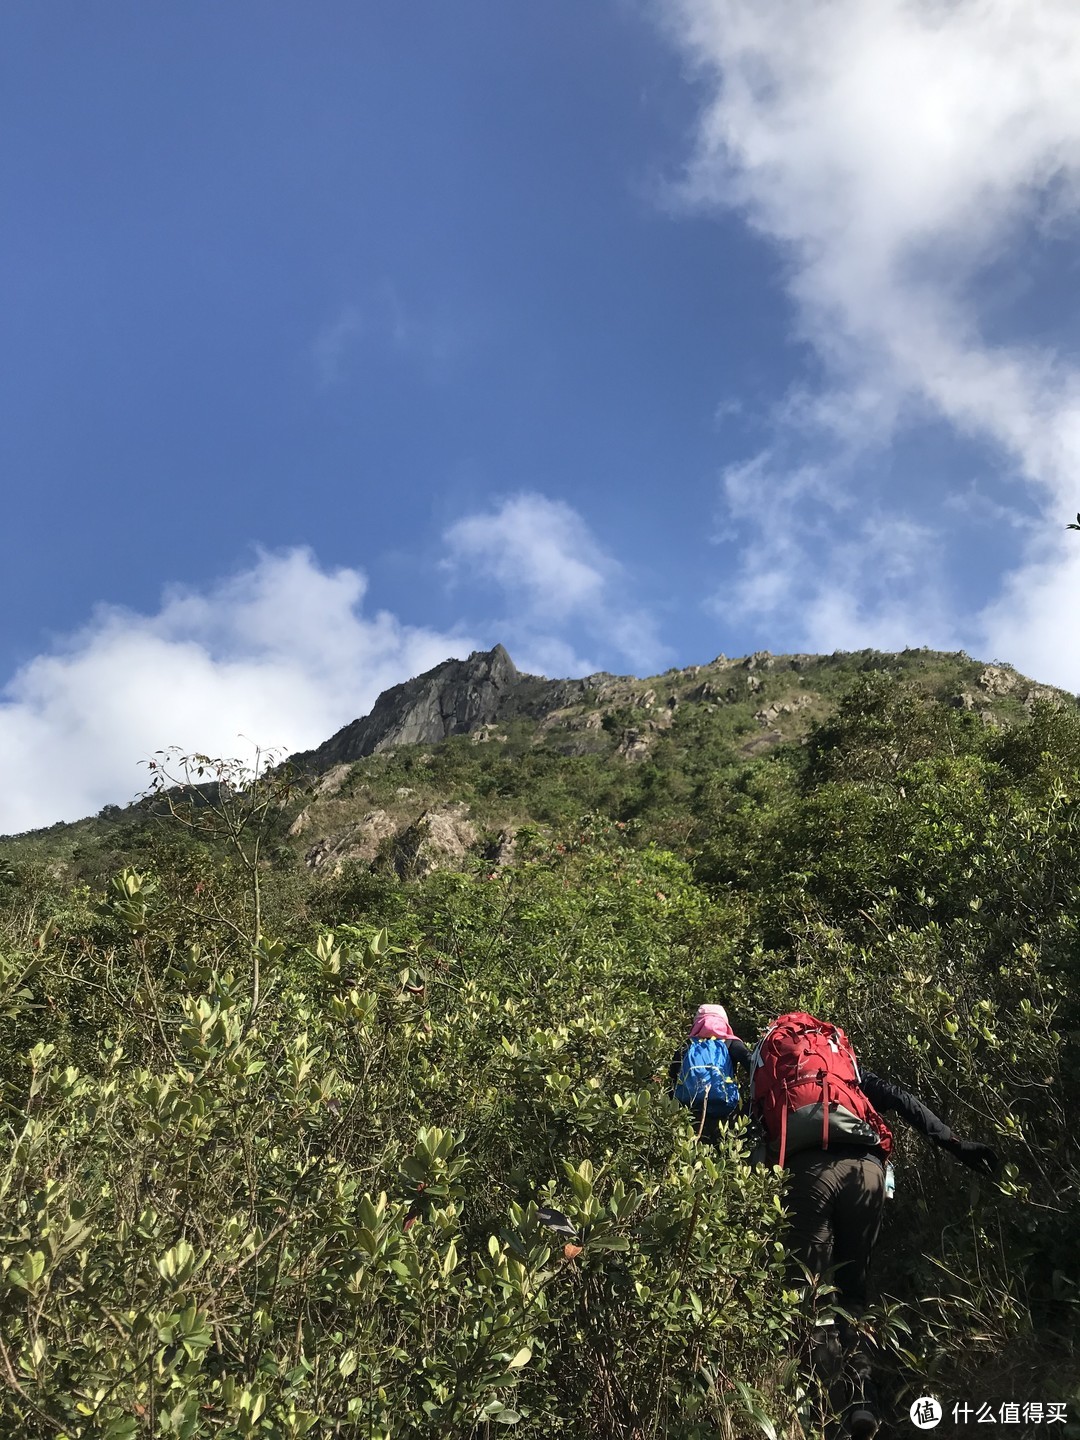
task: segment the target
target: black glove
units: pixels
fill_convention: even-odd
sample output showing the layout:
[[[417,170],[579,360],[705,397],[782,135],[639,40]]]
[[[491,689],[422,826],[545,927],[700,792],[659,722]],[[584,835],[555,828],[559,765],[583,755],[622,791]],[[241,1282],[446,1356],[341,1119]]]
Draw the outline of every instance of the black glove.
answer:
[[[960,1161],[982,1175],[993,1177],[1000,1168],[1000,1161],[995,1151],[989,1146],[980,1142],[954,1138],[949,1148]]]

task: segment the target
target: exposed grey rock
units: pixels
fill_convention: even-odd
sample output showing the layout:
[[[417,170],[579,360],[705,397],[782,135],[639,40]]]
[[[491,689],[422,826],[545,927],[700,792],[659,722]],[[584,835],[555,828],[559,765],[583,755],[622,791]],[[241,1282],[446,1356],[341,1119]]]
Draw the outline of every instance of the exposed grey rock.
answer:
[[[523,679],[505,649],[499,644],[489,652],[474,652],[466,661],[450,659],[422,675],[381,693],[369,715],[352,722],[315,750],[292,756],[294,765],[315,772],[398,745],[436,743],[453,735],[467,733],[496,719],[503,697]]]
[[[806,694],[800,694],[793,700],[781,702],[772,702],[754,714],[754,719],[764,726],[772,725],[781,716],[786,716],[794,714],[812,704],[813,697]]]
[[[1016,687],[1020,678],[1015,670],[1010,667],[992,664],[985,667],[978,678],[978,685],[992,696],[1003,696],[1012,693]]]
[[[332,859],[339,865],[348,860],[370,861],[374,859],[382,843],[397,833],[398,824],[386,811],[378,809],[368,813],[336,837],[323,837],[312,845],[305,856],[305,863],[312,869],[320,868]]]
[[[458,867],[478,839],[476,828],[469,817],[469,807],[462,801],[443,806],[433,807],[399,835],[394,851],[395,866],[404,877],[421,878],[437,869],[452,869]]]
[[[950,698],[950,703],[951,707],[968,711],[975,709],[978,703],[975,696],[970,692],[964,691]]]
[[[1024,698],[1024,708],[1030,713],[1036,702],[1041,700],[1050,702],[1056,707],[1060,707],[1062,700],[1062,694],[1052,687],[1040,685],[1032,685],[1028,690]]]
[[[329,797],[339,793],[351,770],[351,764],[344,763],[336,765],[325,773],[313,787],[312,794],[318,797]]]
[[[501,868],[514,863],[516,856],[517,837],[518,827],[511,826],[502,830],[494,842],[487,848],[486,857],[496,868]]]
[[[762,734],[751,738],[740,745],[739,752],[745,756],[751,756],[770,750],[782,742],[783,738],[779,731],[772,729],[768,729]]]
[[[553,712],[540,722],[535,739],[547,741],[552,732],[565,731],[593,731],[603,729],[604,714],[598,711],[578,712],[561,709]]]
[[[628,762],[643,759],[648,753],[651,743],[649,737],[633,727],[624,731],[617,748],[616,752],[624,757]]]
[[[290,826],[287,832],[288,836],[294,838],[299,836],[304,833],[311,825],[311,818],[308,810],[304,808],[296,817]]]

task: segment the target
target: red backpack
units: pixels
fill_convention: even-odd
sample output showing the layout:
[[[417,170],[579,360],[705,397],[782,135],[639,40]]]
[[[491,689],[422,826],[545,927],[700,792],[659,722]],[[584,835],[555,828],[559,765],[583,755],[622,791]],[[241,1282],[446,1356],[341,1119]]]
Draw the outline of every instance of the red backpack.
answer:
[[[855,1054],[843,1030],[801,1011],[781,1015],[766,1031],[753,1054],[752,1075],[752,1108],[762,1124],[772,1148],[778,1147],[781,1168],[788,1153],[811,1148],[827,1149],[830,1141],[863,1144],[880,1149],[886,1157],[892,1150],[892,1134],[862,1090]]]

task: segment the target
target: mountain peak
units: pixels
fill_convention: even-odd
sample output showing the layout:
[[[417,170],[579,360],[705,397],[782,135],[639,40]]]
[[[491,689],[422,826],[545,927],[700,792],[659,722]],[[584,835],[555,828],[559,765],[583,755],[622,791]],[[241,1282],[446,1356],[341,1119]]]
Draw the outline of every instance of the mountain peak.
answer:
[[[380,693],[369,715],[354,720],[314,750],[294,755],[291,760],[301,769],[318,773],[335,764],[351,762],[373,753],[399,745],[434,743],[493,722],[507,693],[525,679],[502,644],[497,644],[489,651],[473,651],[466,660],[450,658],[425,673]]]

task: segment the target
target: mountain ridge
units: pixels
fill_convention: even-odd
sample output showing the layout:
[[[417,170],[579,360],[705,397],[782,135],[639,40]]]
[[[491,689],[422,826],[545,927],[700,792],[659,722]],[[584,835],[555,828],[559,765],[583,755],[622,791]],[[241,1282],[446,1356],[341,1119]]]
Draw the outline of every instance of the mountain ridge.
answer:
[[[985,721],[996,718],[993,701],[1017,696],[1025,706],[1037,698],[1073,699],[1066,691],[1034,682],[1006,664],[975,661],[964,652],[936,652],[925,649],[896,652],[865,651],[779,655],[761,651],[730,659],[722,654],[706,664],[675,667],[650,678],[599,672],[583,677],[550,679],[520,671],[501,642],[489,651],[473,651],[466,660],[450,658],[415,677],[381,692],[369,713],[348,722],[318,747],[290,755],[290,763],[300,772],[318,775],[337,765],[351,763],[388,749],[411,744],[435,744],[455,736],[472,734],[503,721],[523,719],[545,722],[560,711],[591,704],[602,707],[607,702],[653,713],[650,723],[683,702],[730,703],[760,694],[764,703],[754,718],[767,725],[786,713],[782,702],[770,709],[764,702],[764,674],[806,675],[845,661],[858,661],[860,669],[890,670],[890,659],[917,670],[919,660],[956,662],[962,684],[950,698],[959,709],[978,710]],[[808,708],[813,701],[805,695],[800,708]],[[668,692],[662,706],[659,699],[661,689]]]
[[[452,658],[381,693],[368,714],[349,721],[320,745],[289,757],[302,782],[303,804],[287,809],[290,842],[297,839],[346,790],[369,793],[372,811],[388,812],[393,821],[379,818],[374,830],[401,832],[422,817],[408,795],[386,794],[388,770],[370,771],[371,765],[399,756],[399,790],[414,791],[434,801],[433,787],[415,783],[445,745],[495,746],[503,754],[503,770],[546,756],[552,764],[574,759],[635,769],[697,726],[701,760],[718,737],[732,760],[744,763],[788,745],[800,745],[834,710],[846,688],[868,672],[916,686],[924,694],[995,727],[1023,723],[1037,699],[1075,708],[1077,699],[1065,691],[1030,680],[1008,664],[975,660],[964,652],[942,652],[921,648],[895,652],[863,651],[777,655],[764,651],[680,667],[647,678],[600,671],[583,677],[550,679],[520,671],[502,644],[461,659]],[[70,835],[70,847],[79,849],[78,835],[133,822],[144,809],[136,802],[128,806],[106,805],[97,816],[27,831],[18,842]],[[363,784],[345,776],[359,765],[369,767]],[[295,830],[301,808],[310,812]],[[333,827],[346,816],[326,816]],[[323,848],[337,848],[332,833]]]

